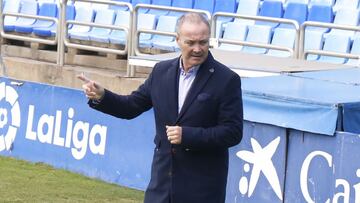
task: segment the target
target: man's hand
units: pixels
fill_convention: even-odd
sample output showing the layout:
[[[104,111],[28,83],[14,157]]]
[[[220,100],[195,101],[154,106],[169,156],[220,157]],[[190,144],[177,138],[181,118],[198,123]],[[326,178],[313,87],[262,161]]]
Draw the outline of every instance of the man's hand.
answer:
[[[104,88],[95,82],[89,79],[83,74],[79,75],[76,77],[84,82],[84,83],[82,86],[82,87],[87,98],[91,100],[99,100],[103,97],[105,90],[104,92]]]
[[[166,132],[168,137],[168,141],[169,140],[171,144],[181,144],[182,138],[182,127],[178,126],[166,126]]]

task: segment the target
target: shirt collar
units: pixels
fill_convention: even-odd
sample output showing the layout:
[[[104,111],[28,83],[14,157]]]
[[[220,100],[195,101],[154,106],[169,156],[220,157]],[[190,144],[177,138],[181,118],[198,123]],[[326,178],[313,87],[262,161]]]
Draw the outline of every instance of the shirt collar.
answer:
[[[183,75],[190,75],[194,74],[196,75],[200,67],[200,65],[198,65],[191,67],[187,73],[186,74],[183,66],[182,59],[180,58],[179,62],[180,74]]]

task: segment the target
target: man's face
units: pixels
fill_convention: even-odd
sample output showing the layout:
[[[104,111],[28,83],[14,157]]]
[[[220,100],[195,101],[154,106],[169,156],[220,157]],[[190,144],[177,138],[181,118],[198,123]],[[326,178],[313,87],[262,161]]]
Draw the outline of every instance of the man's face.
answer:
[[[205,23],[199,23],[201,24],[196,23],[184,22],[180,28],[179,33],[176,39],[179,46],[181,50],[182,58],[183,65],[186,70],[196,65],[202,64],[206,59],[208,55],[209,45],[209,30]]]

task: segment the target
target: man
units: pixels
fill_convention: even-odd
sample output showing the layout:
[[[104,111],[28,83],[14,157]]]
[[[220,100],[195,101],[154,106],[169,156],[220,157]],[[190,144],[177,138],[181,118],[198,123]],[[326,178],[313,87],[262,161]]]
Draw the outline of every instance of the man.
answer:
[[[151,179],[145,194],[145,203],[221,203],[225,201],[225,195],[228,167],[228,148],[239,143],[242,137],[242,106],[240,77],[225,66],[215,60],[209,52],[210,24],[201,14],[187,13],[179,19],[177,27],[177,35],[176,40],[181,50],[181,57],[157,63],[148,79],[134,92],[126,96],[118,95],[104,89],[96,83],[82,76],[78,77],[85,82],[83,86],[86,96],[90,99],[89,103],[91,107],[103,112],[120,118],[131,119],[152,108],[154,109],[156,123],[155,148],[151,172]]]

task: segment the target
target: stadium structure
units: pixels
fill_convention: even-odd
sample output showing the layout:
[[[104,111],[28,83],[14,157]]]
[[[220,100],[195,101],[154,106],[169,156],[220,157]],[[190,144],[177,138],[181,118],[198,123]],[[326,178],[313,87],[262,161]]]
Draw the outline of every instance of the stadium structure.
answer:
[[[360,90],[359,86],[360,76],[360,11],[360,0],[0,0],[1,63],[0,72],[0,155],[11,156],[35,162],[39,161],[121,185],[144,190],[149,180],[149,169],[154,146],[152,142],[154,132],[152,111],[147,112],[131,122],[118,119],[90,110],[80,89],[82,83],[75,76],[83,73],[113,91],[125,94],[137,88],[146,78],[156,63],[179,55],[179,48],[175,41],[177,20],[185,12],[197,12],[203,14],[211,24],[210,50],[215,58],[226,65],[242,77],[244,108],[244,137],[240,144],[230,149],[230,163],[226,202],[360,202]]]

